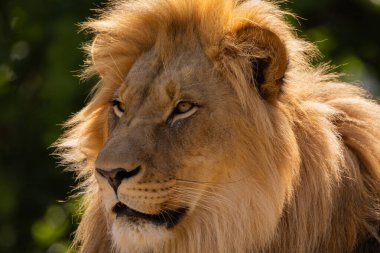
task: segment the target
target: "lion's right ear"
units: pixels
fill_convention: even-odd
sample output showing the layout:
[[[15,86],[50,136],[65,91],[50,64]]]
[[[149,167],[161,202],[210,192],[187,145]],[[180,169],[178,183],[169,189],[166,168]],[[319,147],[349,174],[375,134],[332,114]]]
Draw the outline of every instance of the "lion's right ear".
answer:
[[[123,40],[118,40],[113,37],[109,35],[100,33],[96,35],[89,49],[90,55],[91,74],[95,73],[98,75],[106,82],[110,85],[111,84],[120,85],[124,80],[126,74],[129,68],[135,59],[133,53],[133,47],[129,47],[125,44]],[[128,47],[128,55],[124,53],[126,50]]]
[[[145,49],[144,45],[133,40],[123,39],[111,34],[103,33],[98,33],[87,51],[90,52],[90,70],[92,75],[95,71],[108,85],[119,85],[125,81],[125,77],[133,64],[141,53]]]
[[[123,66],[122,61],[126,59],[121,56],[123,45],[121,45],[120,41],[115,40],[113,37],[106,34],[99,33],[93,40],[90,50],[91,60],[91,64],[98,74],[103,78],[109,79],[116,78],[118,82],[122,81]]]
[[[251,79],[253,86],[254,84],[262,97],[268,100],[273,100],[277,97],[281,90],[281,87],[288,63],[288,58],[287,51],[284,44],[278,36],[273,32],[265,28],[249,23],[245,23],[233,29],[228,35],[229,45],[233,47],[226,51],[232,52],[233,57],[237,57],[245,62],[244,66],[248,64],[252,74]]]

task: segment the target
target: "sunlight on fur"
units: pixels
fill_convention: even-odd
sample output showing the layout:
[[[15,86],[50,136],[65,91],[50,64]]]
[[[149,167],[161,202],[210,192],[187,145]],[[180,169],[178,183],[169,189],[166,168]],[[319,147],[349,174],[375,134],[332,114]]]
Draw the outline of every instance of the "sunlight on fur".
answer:
[[[94,34],[94,39],[85,47],[88,57],[82,78],[98,76],[99,80],[87,105],[66,123],[66,132],[55,145],[64,165],[76,173],[83,198],[83,215],[75,236],[73,248],[84,253],[173,252],[271,252],[275,253],[332,252],[378,252],[380,245],[380,106],[359,87],[341,82],[335,74],[331,74],[327,65],[315,67],[309,62],[318,54],[313,45],[299,38],[286,20],[290,15],[271,2],[254,0],[156,0],[128,1],[123,0],[114,2],[96,18],[84,23],[82,28]]]

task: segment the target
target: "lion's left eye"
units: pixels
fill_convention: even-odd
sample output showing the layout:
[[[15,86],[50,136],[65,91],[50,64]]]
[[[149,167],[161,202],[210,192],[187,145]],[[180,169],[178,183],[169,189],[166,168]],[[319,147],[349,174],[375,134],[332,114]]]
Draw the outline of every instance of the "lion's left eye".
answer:
[[[116,115],[116,116],[120,118],[123,114],[125,111],[125,107],[122,103],[121,101],[115,99],[115,100],[112,101],[112,104],[114,112]]]
[[[175,109],[174,113],[178,114],[182,114],[190,111],[195,105],[189,102],[181,102],[179,103],[178,103]]]
[[[179,102],[173,111],[171,117],[172,118],[171,122],[172,124],[178,120],[180,120],[189,117],[197,111],[198,107],[198,106],[193,103],[184,101],[180,101],[182,102]]]

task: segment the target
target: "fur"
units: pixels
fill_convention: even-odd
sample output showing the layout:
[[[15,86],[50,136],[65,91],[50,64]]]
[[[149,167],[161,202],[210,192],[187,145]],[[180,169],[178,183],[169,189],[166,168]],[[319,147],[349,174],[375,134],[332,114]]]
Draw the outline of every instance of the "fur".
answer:
[[[75,236],[74,246],[81,252],[256,252],[353,252],[362,250],[370,239],[373,244],[373,252],[379,251],[380,205],[380,106],[369,98],[361,88],[339,81],[336,75],[327,73],[329,68],[325,66],[313,67],[310,62],[317,53],[313,45],[299,38],[285,19],[288,14],[272,3],[263,1],[175,0],[147,0],[143,1],[116,1],[97,18],[82,25],[97,36],[85,49],[89,56],[83,78],[98,75],[100,79],[88,104],[66,123],[66,132],[56,145],[63,162],[75,172],[80,182],[79,188],[83,195],[83,216]],[[235,98],[221,115],[230,121],[232,140],[226,145],[221,141],[217,145],[221,153],[198,151],[210,160],[210,167],[218,167],[219,177],[197,178],[200,197],[188,201],[193,205],[191,213],[167,236],[151,234],[136,240],[140,243],[130,246],[127,238],[121,239],[123,228],[112,226],[112,219],[104,206],[105,200],[95,176],[96,159],[109,138],[109,102],[138,59],[153,48],[160,62],[169,69],[173,59],[191,59],[201,52],[212,67],[209,72],[218,77],[219,81],[208,84],[216,88],[226,82],[231,88],[227,98]],[[271,64],[266,72],[266,84],[252,87],[252,59],[265,59],[271,57]],[[225,97],[212,97],[220,106]],[[204,144],[198,135],[199,149]],[[190,180],[186,171],[180,173]],[[196,53],[184,55],[188,51]]]

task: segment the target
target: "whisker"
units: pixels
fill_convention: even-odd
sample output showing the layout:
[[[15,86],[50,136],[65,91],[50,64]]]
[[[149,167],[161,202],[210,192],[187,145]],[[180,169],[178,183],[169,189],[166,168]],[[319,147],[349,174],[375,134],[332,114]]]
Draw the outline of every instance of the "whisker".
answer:
[[[194,195],[195,196],[202,198],[200,197],[211,197],[213,196],[218,198],[222,198],[222,197],[212,193],[201,192],[199,191],[189,189],[187,190],[175,190],[176,196],[182,195],[186,195],[189,196],[194,199]]]
[[[214,193],[216,192],[203,193],[205,192],[200,192],[199,189],[190,189],[184,190],[186,189],[182,189],[180,190],[176,190],[175,193],[176,200],[183,203],[190,202],[194,201],[194,195],[196,195],[200,198],[197,201],[197,205],[202,204],[206,204],[204,205],[208,206],[212,198],[213,202],[217,202],[223,204],[223,205],[228,204],[231,202],[229,199],[222,195],[216,194]]]
[[[191,196],[187,195],[178,195],[178,200],[176,201],[183,203],[187,204],[187,203],[195,201],[193,200],[195,199]],[[197,200],[197,204],[199,203],[201,204],[205,204],[207,207],[210,203],[210,199],[209,197],[207,198],[201,198]],[[217,198],[213,198],[213,202],[217,202],[221,204],[228,203],[230,203]]]
[[[104,63],[99,63],[101,64],[106,67],[106,68],[110,70],[114,73],[115,73],[116,77],[118,77],[119,80],[120,78],[120,82],[123,82],[123,79],[121,73],[119,72],[120,70],[117,71],[115,70],[114,69],[112,66],[103,62]]]
[[[216,210],[212,208],[211,207],[206,205],[202,203],[200,203],[198,202],[196,206],[201,209],[209,212],[213,212]],[[173,210],[174,212],[175,210],[176,209],[181,208],[184,206],[180,204],[182,203],[184,204],[188,204],[186,203],[181,202],[179,203],[167,203],[167,207],[175,209]]]
[[[121,82],[123,82],[123,75],[116,63],[113,56],[109,53],[109,55],[111,58],[115,66],[115,67],[119,74],[119,79],[120,77]]]
[[[191,191],[193,194],[194,192],[197,193],[210,194],[214,196],[219,197],[223,199],[228,199],[225,196],[221,194],[211,190],[206,189],[202,189],[196,188],[189,186],[177,186],[172,189],[179,191],[177,190],[182,191],[180,190]],[[224,188],[223,190],[225,190]]]
[[[177,179],[177,183],[178,185],[187,184],[192,184],[197,186],[201,185],[199,186],[206,186],[210,188],[212,187],[213,188],[223,189],[224,187],[224,185],[220,185],[215,183],[216,184],[205,182],[200,182],[187,180]]]
[[[176,178],[176,181],[184,183],[195,183],[200,184],[213,185],[230,184],[238,183],[240,182],[248,179],[248,177],[251,177],[253,173],[251,174],[249,174],[239,179],[232,181],[213,182],[205,181],[201,181],[189,180],[180,178]]]

